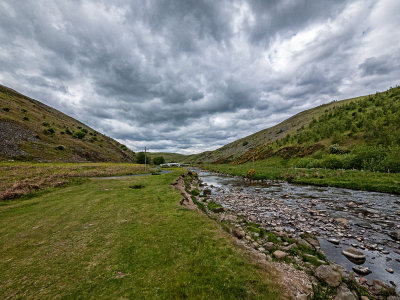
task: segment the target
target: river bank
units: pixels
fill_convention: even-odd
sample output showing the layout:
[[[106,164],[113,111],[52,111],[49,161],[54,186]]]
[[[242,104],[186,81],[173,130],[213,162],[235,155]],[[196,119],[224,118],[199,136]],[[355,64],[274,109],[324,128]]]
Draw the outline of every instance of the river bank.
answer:
[[[279,250],[285,253],[282,258],[297,268],[315,270],[321,265],[325,265],[328,260],[335,263],[342,269],[341,276],[358,284],[361,290],[356,293],[361,297],[363,289],[375,297],[385,297],[380,294],[382,288],[393,292],[400,284],[398,271],[400,264],[400,243],[389,236],[398,225],[398,216],[395,212],[400,212],[400,197],[386,194],[355,191],[343,189],[310,187],[295,185],[280,181],[248,181],[242,178],[201,171],[197,169],[200,179],[210,194],[202,199],[205,207],[221,206],[222,208],[214,217],[223,224],[239,228],[246,233],[244,239],[248,245],[257,249],[272,259],[276,259],[274,252]],[[341,252],[353,247],[363,255],[365,262],[358,265],[347,259]],[[353,270],[361,271],[360,266],[368,268],[373,273],[362,275]],[[299,239],[306,241],[308,245],[302,242],[306,247],[299,246]],[[320,250],[324,255],[318,255]],[[309,252],[310,248],[315,252]]]
[[[386,173],[357,170],[327,169],[315,169],[288,167],[284,167],[276,161],[262,160],[263,161],[248,162],[240,165],[224,164],[204,164],[200,166],[203,169],[232,175],[246,177],[249,169],[255,169],[254,180],[261,180],[265,179],[274,180],[282,180],[294,183],[318,186],[326,186],[359,190],[380,192],[396,194],[400,194],[400,173]]]

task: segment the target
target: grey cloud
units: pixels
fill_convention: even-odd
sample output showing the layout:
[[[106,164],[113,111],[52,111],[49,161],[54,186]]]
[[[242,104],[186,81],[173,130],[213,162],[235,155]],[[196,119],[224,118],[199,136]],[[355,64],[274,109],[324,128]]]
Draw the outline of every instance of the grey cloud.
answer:
[[[236,139],[270,126],[299,111],[331,100],[364,94],[398,83],[400,46],[393,43],[389,47],[385,40],[400,40],[400,33],[386,28],[399,28],[400,22],[389,0],[372,1],[350,0],[330,1],[326,0],[276,1],[247,0],[227,1],[168,1],[127,1],[123,0],[97,1],[88,0],[74,1],[0,1],[0,82],[59,109],[123,142],[135,150],[146,145],[155,149],[189,153],[214,149]],[[380,7],[389,7],[384,11],[373,15]],[[384,15],[383,19],[375,20],[376,15]],[[308,31],[319,27],[317,34]],[[374,36],[377,32],[382,32],[382,38]]]

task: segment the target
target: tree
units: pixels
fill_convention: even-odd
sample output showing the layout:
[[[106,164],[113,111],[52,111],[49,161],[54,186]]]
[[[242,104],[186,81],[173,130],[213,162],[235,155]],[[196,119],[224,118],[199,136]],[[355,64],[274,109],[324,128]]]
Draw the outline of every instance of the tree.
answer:
[[[158,156],[160,157],[156,157],[153,159],[153,163],[156,165],[164,164],[165,162],[165,160],[163,156]]]
[[[143,152],[139,152],[138,154],[137,152],[136,158],[136,162],[140,164],[144,164],[146,160],[147,165],[148,164],[150,164],[150,159],[148,155]]]

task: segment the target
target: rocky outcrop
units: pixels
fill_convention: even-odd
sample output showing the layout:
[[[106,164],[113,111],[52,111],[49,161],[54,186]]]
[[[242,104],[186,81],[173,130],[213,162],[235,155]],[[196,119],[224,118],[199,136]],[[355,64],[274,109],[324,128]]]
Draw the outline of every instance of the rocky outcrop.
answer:
[[[337,271],[330,265],[321,265],[316,269],[315,273],[318,279],[322,280],[330,286],[334,287],[338,287],[340,285],[341,281],[341,274]]]

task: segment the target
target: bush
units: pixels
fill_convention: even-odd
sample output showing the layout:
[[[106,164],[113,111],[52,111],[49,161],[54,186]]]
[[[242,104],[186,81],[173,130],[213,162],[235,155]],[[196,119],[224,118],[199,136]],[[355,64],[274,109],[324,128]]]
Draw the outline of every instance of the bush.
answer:
[[[60,145],[56,147],[56,150],[63,150],[66,148],[62,145]]]
[[[43,133],[47,135],[52,135],[56,132],[55,131],[53,128],[50,128],[43,130]]]
[[[85,137],[86,133],[84,131],[80,130],[79,130],[75,132],[74,132],[73,136],[74,138],[83,139]]]
[[[7,107],[3,107],[3,111],[8,112],[11,110]]]
[[[128,149],[127,146],[123,145],[121,145],[121,149],[125,151],[129,150]],[[92,138],[91,139],[92,141]]]
[[[29,121],[29,118],[25,116],[26,117],[23,117],[24,122],[25,121]]]
[[[160,157],[156,157],[153,159],[153,163],[156,165],[164,164],[165,162],[165,160],[163,156],[158,156]]]
[[[245,146],[249,144],[247,143],[249,142],[245,141],[242,143],[242,146]]]
[[[65,133],[70,134],[68,135],[73,135],[73,131],[72,133],[68,127],[67,127],[65,131]]]
[[[50,124],[46,122],[44,122],[43,121],[42,126],[46,127],[50,127]]]

